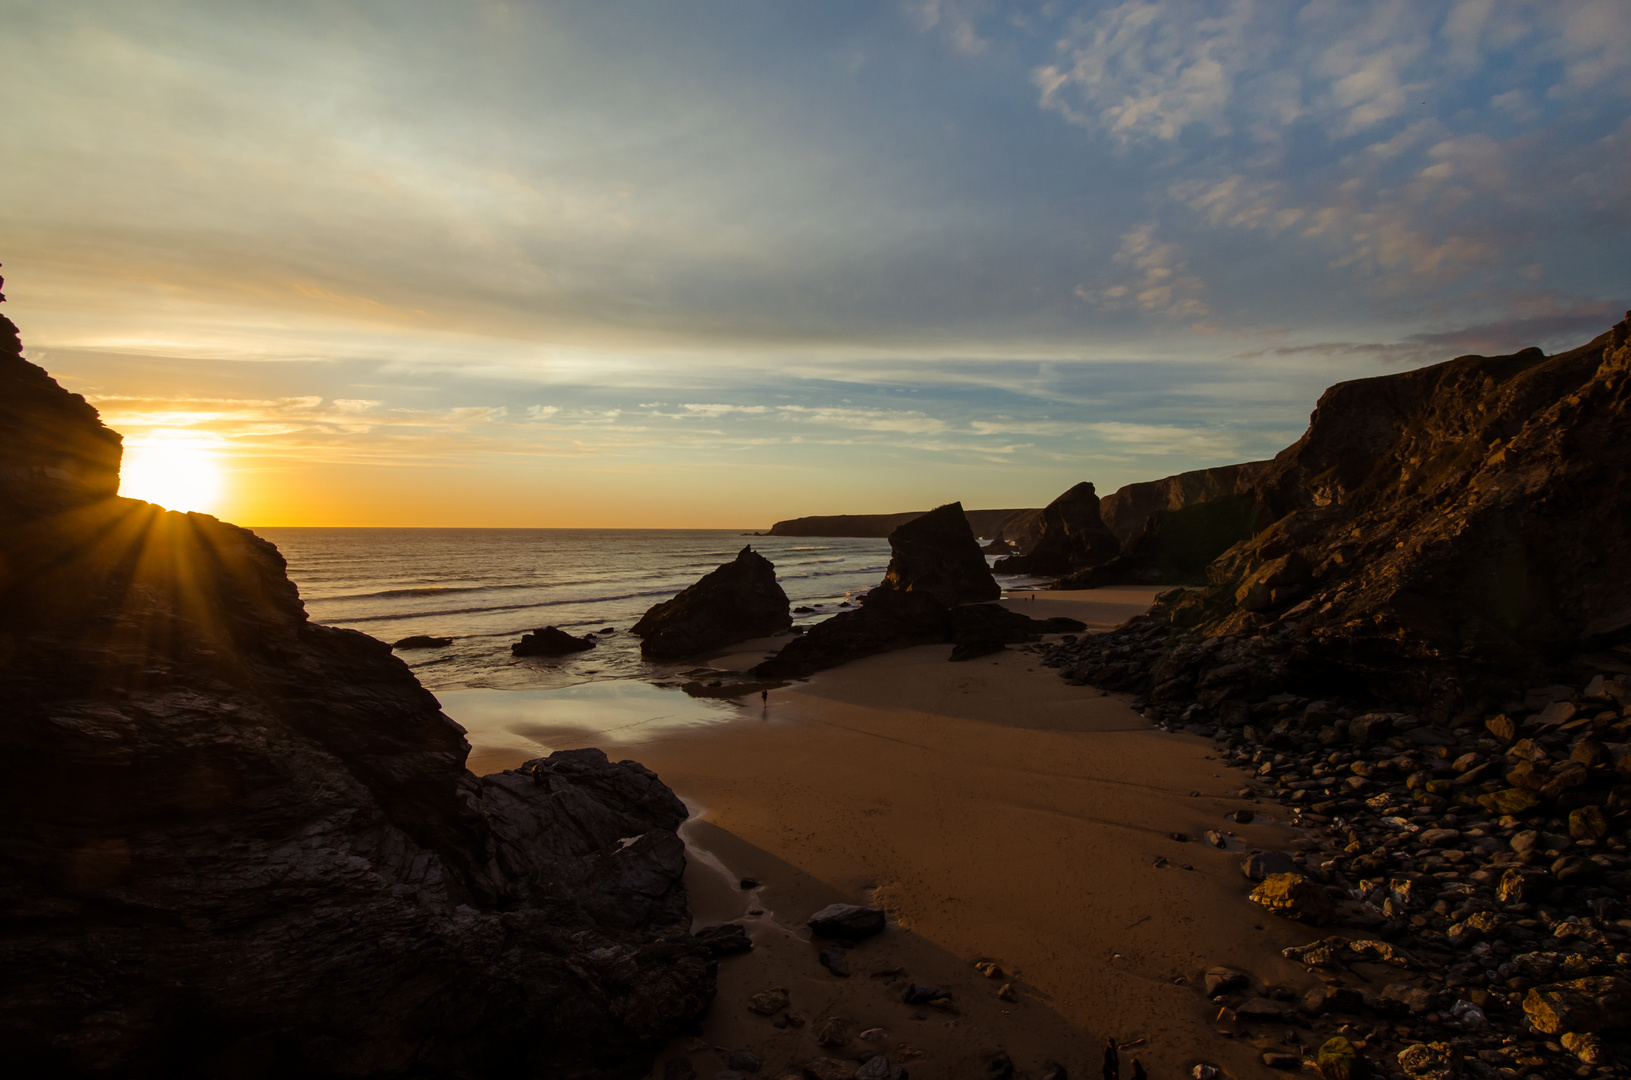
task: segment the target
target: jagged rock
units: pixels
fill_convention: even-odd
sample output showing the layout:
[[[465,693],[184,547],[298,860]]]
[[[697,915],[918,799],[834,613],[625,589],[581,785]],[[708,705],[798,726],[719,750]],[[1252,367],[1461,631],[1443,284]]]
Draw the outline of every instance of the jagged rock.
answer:
[[[1121,542],[1105,525],[1100,515],[1100,502],[1091,482],[1083,482],[1075,485],[1052,501],[1042,512],[1042,524],[1037,541],[1027,554],[1000,559],[994,567],[997,573],[1049,576],[1063,576],[1114,559],[1121,551]]]
[[[524,635],[521,640],[511,645],[512,654],[519,657],[534,656],[557,656],[595,648],[596,642],[591,634],[579,639],[553,626],[549,626]]]
[[[882,583],[867,596],[866,603],[871,603],[879,593],[927,593],[946,606],[997,599],[1001,593],[980,551],[959,503],[950,503],[896,528],[890,535],[891,559]]]
[[[672,658],[690,655],[754,638],[775,635],[788,629],[792,623],[788,598],[776,579],[773,564],[747,546],[729,563],[723,564],[669,600],[652,606],[629,631],[642,637],[641,655],[656,658]]]
[[[1279,873],[1268,876],[1252,892],[1249,898],[1270,912],[1295,920],[1317,924],[1329,921],[1334,912],[1332,900],[1321,886],[1297,873]]]
[[[424,635],[416,635],[404,638],[392,643],[392,648],[396,650],[428,649],[445,647],[452,643],[452,638],[439,637]]]
[[[691,936],[683,878],[682,805],[647,769],[588,750],[551,755],[516,771],[478,779],[463,768],[469,744],[386,644],[356,632],[310,624],[276,548],[239,527],[114,496],[118,441],[95,414],[0,344],[0,563],[0,692],[7,709],[0,773],[0,918],[7,927],[0,994],[0,1039],[10,1073],[59,1077],[236,1074],[323,1076],[479,1075],[642,1076],[665,1039],[698,1020],[714,993],[713,964]]]
[[[811,915],[806,923],[814,934],[843,941],[857,941],[882,933],[886,924],[886,916],[882,910],[865,906],[839,903],[830,905]]]
[[[1631,1026],[1631,981],[1615,976],[1593,976],[1559,984],[1537,987],[1529,991],[1523,1002],[1524,1011],[1535,1028],[1545,1034],[1592,1033]]]

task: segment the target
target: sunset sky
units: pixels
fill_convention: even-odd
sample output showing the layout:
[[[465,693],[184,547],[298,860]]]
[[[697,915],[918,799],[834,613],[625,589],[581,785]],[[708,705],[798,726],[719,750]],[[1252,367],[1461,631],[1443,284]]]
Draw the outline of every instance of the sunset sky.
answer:
[[[799,514],[1039,505],[1083,478],[1100,488],[1271,454],[1297,437],[1324,386],[1470,353],[1573,346],[1605,330],[1631,303],[1631,5],[1622,0],[1075,2],[697,0],[465,3],[0,0],[1,273],[30,358],[98,406],[141,461],[214,462],[223,476],[212,511],[241,524],[756,527]]]

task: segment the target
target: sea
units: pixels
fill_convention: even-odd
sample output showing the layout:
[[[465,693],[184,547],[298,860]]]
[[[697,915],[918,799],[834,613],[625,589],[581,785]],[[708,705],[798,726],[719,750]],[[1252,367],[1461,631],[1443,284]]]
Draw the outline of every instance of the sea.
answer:
[[[750,546],[770,560],[793,608],[795,625],[808,625],[840,612],[881,581],[891,554],[885,539],[752,536],[725,530],[258,528],[253,531],[277,545],[313,622],[358,630],[390,644],[419,634],[452,639],[444,648],[398,650],[398,655],[478,745],[538,753],[606,738],[626,742],[678,725],[716,722],[740,715],[744,702],[688,696],[679,688],[701,675],[696,662],[646,662],[628,629],[653,605],[669,598]],[[597,633],[596,648],[560,657],[516,658],[509,649],[523,634],[548,625],[575,635]],[[1010,588],[1024,588],[1032,579],[998,579]]]

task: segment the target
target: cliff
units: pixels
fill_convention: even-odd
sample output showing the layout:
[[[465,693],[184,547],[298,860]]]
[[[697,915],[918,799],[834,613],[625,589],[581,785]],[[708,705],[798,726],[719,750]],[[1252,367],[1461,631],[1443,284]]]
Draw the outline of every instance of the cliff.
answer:
[[[1259,461],[1191,471],[1156,480],[1127,485],[1102,498],[1099,507],[1102,520],[1125,546],[1143,531],[1151,516],[1162,511],[1178,511],[1195,504],[1252,493],[1257,479],[1270,463]]]
[[[1062,576],[1100,564],[1116,557],[1120,550],[1120,541],[1105,525],[1100,516],[1100,502],[1093,484],[1082,481],[1051,501],[1041,512],[1036,541],[1026,553],[1000,559],[993,568],[999,573],[1050,576]]]
[[[886,538],[897,528],[924,515],[926,510],[902,513],[879,515],[843,515],[811,516],[776,522],[765,536]],[[964,513],[974,537],[994,538],[1000,534],[1010,541],[1026,546],[1034,540],[1038,510],[1009,509],[1005,510],[968,510]]]
[[[1304,436],[1260,469],[1251,493],[1267,527],[1220,555],[1207,569],[1206,589],[1166,594],[1148,619],[1180,645],[1110,681],[1174,700],[1205,686],[1204,704],[1256,693],[1261,683],[1361,698],[1437,704],[1451,711],[1468,696],[1567,671],[1570,661],[1609,671],[1631,668],[1610,649],[1631,642],[1631,581],[1622,570],[1631,548],[1631,346],[1631,317],[1587,345],[1548,358],[1537,348],[1497,357],[1466,356],[1419,370],[1338,384],[1322,395]]]
[[[0,318],[0,461],[6,466],[0,505],[0,833],[0,1034],[10,1076],[129,1077],[191,1075],[640,1077],[660,1042],[700,1017],[714,993],[714,966],[689,932],[680,803],[650,771],[588,750],[554,754],[514,772],[479,779],[463,768],[469,744],[388,646],[360,633],[311,625],[274,546],[231,524],[116,497],[119,440],[88,406],[23,359],[12,325]]]

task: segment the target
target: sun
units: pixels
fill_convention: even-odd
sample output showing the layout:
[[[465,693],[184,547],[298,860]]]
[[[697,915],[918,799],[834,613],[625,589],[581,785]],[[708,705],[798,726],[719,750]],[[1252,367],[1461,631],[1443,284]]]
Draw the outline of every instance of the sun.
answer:
[[[170,510],[212,512],[220,499],[224,485],[221,461],[211,442],[196,436],[177,433],[157,433],[130,438],[126,443],[121,472],[120,494],[126,497],[148,501]]]

